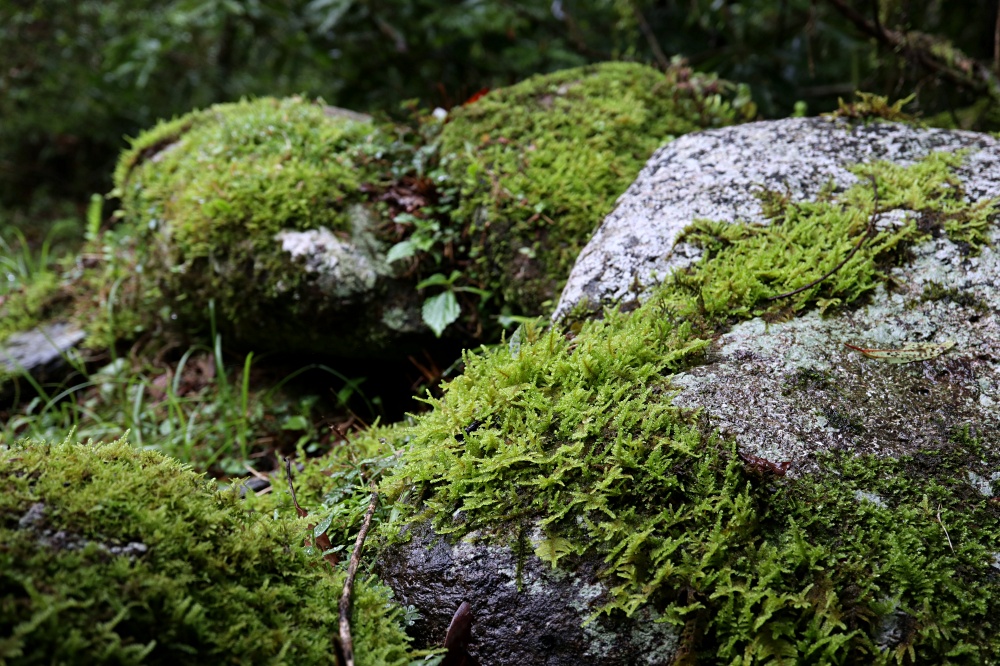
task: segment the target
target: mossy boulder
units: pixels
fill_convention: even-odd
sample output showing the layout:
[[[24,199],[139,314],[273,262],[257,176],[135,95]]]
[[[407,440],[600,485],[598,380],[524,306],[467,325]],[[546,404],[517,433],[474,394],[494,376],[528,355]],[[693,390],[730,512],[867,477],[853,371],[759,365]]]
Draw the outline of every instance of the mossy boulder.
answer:
[[[400,335],[421,330],[419,301],[410,284],[397,285],[382,252],[387,248],[374,237],[375,221],[362,204],[367,198],[360,187],[376,177],[357,157],[375,130],[369,118],[295,98],[281,100],[267,98],[211,107],[163,124],[139,137],[120,161],[115,180],[125,222],[140,232],[139,268],[148,274],[152,300],[163,299],[172,317],[191,327],[206,328],[212,316],[231,340],[270,350],[312,350],[344,355],[376,354],[397,341]]]
[[[612,255],[609,286],[631,266],[633,281],[622,282],[624,307],[607,307],[595,320],[582,305],[569,310],[564,325],[525,325],[500,348],[466,355],[464,374],[449,383],[427,414],[386,436],[400,460],[382,486],[411,524],[385,552],[382,575],[401,600],[419,606],[427,636],[441,636],[458,598],[470,602],[474,616],[469,651],[483,664],[503,663],[513,653],[549,663],[995,663],[1000,657],[1000,421],[995,408],[1000,377],[999,253],[1000,142],[990,136],[883,124],[858,125],[819,119],[783,121],[707,132],[680,139],[655,156],[608,222],[628,213],[655,229],[661,218],[676,223],[676,265],[650,279],[648,263]],[[660,631],[647,649],[622,656],[600,629],[614,625],[616,639],[653,626]],[[551,631],[536,618],[545,598],[578,602],[551,604]],[[457,564],[432,582],[421,577],[448,557]],[[565,631],[565,606],[581,620],[578,632]],[[544,565],[563,579],[554,588],[537,574]],[[674,198],[688,202],[680,213],[665,204]],[[682,211],[699,211],[681,224]],[[620,244],[633,254],[646,248]]]
[[[500,292],[504,304],[520,313],[537,314],[544,312],[544,304],[557,296],[579,251],[657,147],[691,131],[728,125],[752,117],[755,112],[744,89],[733,96],[734,86],[713,76],[694,72],[678,60],[665,72],[637,63],[607,63],[536,76],[516,85],[491,92],[451,113],[441,136],[441,151],[448,157],[447,170],[460,185],[460,202],[452,215],[470,241],[469,255],[475,262],[469,270],[486,288]]]
[[[137,236],[136,251],[127,261],[143,277],[147,309],[160,317],[207,329],[211,316],[231,340],[264,350],[294,350],[354,356],[403,355],[429,336],[427,300],[443,296],[448,323],[464,312],[464,325],[450,329],[467,342],[487,337],[498,329],[492,317],[501,312],[537,314],[555,297],[579,248],[655,147],[687,131],[734,122],[740,115],[727,100],[730,85],[677,64],[665,74],[639,64],[609,63],[537,77],[489,94],[440,118],[420,117],[418,129],[395,126],[300,99],[264,99],[219,105],[167,122],[140,136],[121,158],[115,177],[123,222]]]
[[[343,572],[329,570],[324,560],[303,550],[303,522],[247,511],[236,492],[216,490],[214,483],[155,452],[139,450],[122,441],[109,444],[20,442],[0,449],[0,613],[0,662],[10,665],[48,663],[77,664],[334,663]],[[361,578],[354,587],[352,632],[359,665],[408,664],[408,643],[399,623],[400,613],[389,601],[385,589]]]

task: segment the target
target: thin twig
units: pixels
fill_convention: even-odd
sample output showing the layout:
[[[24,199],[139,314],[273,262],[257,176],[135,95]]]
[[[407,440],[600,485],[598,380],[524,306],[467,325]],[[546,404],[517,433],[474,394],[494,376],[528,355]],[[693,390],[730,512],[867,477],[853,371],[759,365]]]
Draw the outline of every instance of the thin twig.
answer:
[[[954,554],[954,548],[947,529],[943,523],[941,519],[941,505],[939,504],[937,515],[937,521],[944,531],[949,547]]]
[[[914,31],[906,32],[887,28],[883,25],[873,23],[867,20],[864,15],[853,9],[846,0],[826,0],[859,29],[890,49],[907,57],[912,61],[960,86],[980,94],[985,94],[995,101],[1000,101],[1000,78],[989,67],[953,47],[948,48],[947,55],[941,55],[940,49],[935,49],[941,42],[928,35]]]
[[[859,241],[842,261],[831,270],[819,278],[797,289],[775,296],[766,298],[765,301],[773,301],[792,296],[802,292],[820,283],[831,276],[842,268],[858,251],[875,229],[875,225],[878,218],[878,207],[879,199],[876,178],[872,175],[868,175],[872,182],[874,194],[873,210],[865,232]]]
[[[362,548],[371,524],[378,502],[378,492],[373,489],[371,500],[362,525],[356,540],[355,546],[349,564],[343,592],[339,605],[340,619],[340,633],[341,645],[345,659],[346,666],[354,666],[353,642],[350,630],[350,612],[351,598],[355,576],[360,563]]]
[[[299,517],[304,517],[309,514],[299,505],[296,495],[294,487],[291,466],[291,459],[286,457],[285,461],[286,473],[289,489],[293,502],[295,508]]]
[[[670,66],[670,62],[661,47],[651,27],[635,1],[631,0],[629,4],[631,5],[635,19],[649,46],[655,59],[664,71],[668,70]]]

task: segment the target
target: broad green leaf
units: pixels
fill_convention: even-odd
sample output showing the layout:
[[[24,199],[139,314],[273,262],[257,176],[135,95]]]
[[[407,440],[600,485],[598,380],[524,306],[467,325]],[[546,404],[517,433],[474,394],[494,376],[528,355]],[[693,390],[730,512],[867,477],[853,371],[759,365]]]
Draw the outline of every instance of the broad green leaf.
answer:
[[[330,515],[317,524],[313,530],[313,534],[315,538],[319,538],[321,536],[328,530],[332,522],[333,517],[334,516]]]
[[[386,256],[386,262],[391,263],[395,261],[410,257],[416,252],[417,248],[415,244],[409,239],[397,243],[391,247]]]
[[[422,309],[422,318],[424,322],[434,333],[439,338],[443,331],[460,316],[461,310],[454,293],[450,291],[445,291],[424,301]]]

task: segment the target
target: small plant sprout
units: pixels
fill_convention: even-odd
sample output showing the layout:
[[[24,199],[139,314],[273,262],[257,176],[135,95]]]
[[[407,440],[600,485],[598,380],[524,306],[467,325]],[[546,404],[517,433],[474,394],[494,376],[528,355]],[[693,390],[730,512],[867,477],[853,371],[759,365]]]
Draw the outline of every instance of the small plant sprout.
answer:
[[[491,296],[491,292],[468,286],[456,286],[456,282],[462,275],[460,271],[454,269],[448,277],[441,273],[436,273],[416,285],[417,290],[433,286],[443,286],[445,290],[425,300],[422,307],[422,319],[438,338],[447,327],[458,319],[461,314],[461,309],[456,296],[456,292],[467,292],[479,295],[484,301]]]
[[[847,348],[859,352],[869,358],[896,364],[908,363],[936,358],[955,345],[955,341],[947,341],[943,343],[908,343],[896,349],[869,349],[856,346],[848,343],[844,343]]]

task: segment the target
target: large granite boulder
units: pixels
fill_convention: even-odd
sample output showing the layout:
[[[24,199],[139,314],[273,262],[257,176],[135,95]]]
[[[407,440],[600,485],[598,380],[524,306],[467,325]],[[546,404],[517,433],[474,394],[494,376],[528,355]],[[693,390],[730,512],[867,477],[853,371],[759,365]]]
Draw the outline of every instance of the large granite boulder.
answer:
[[[698,219],[766,224],[765,202],[759,194],[764,191],[787,195],[793,201],[810,200],[831,189],[843,189],[859,180],[847,166],[880,159],[906,165],[935,151],[971,150],[970,158],[955,169],[970,200],[995,195],[999,168],[993,156],[997,140],[985,134],[943,130],[924,130],[896,123],[850,124],[825,118],[803,118],[750,124],[698,133],[667,144],[655,153],[580,254],[570,274],[555,313],[557,319],[581,303],[594,310],[609,302],[623,306],[661,282],[675,269],[686,267],[702,255],[700,249],[677,241],[683,230]]]
[[[385,487],[397,514],[413,513],[412,525],[382,554],[382,574],[398,596],[423,613],[417,644],[440,645],[451,614],[465,600],[473,614],[467,652],[482,664],[531,663],[889,663],[990,663],[1000,657],[1000,295],[1000,229],[996,221],[1000,182],[1000,142],[988,135],[814,119],[754,124],[690,135],[659,150],[580,258],[560,308],[572,327],[523,328],[503,347],[467,357],[465,374],[448,384],[432,409],[393,437],[399,461]],[[585,312],[603,303],[603,317],[588,318]],[[618,643],[599,640],[594,633],[610,632]],[[634,633],[652,628],[658,632],[639,641]]]
[[[867,306],[829,316],[815,310],[789,321],[752,320],[735,326],[714,340],[709,362],[672,378],[679,391],[674,404],[705,408],[710,420],[755,454],[768,458],[804,460],[810,452],[857,445],[866,451],[899,454],[936,446],[956,427],[968,422],[995,439],[1000,419],[1000,330],[995,313],[1000,311],[1000,260],[996,251],[997,226],[990,224],[987,246],[977,253],[964,237],[950,237],[926,212],[902,207],[883,211],[877,224],[900,227],[910,220],[928,227],[930,235],[910,249],[908,261],[891,269],[887,282],[876,287]],[[965,155],[953,169],[954,186],[968,202],[990,203],[989,220],[996,218],[993,200],[1000,195],[1000,142],[986,134],[924,129],[893,123],[852,124],[821,118],[756,123],[687,136],[658,151],[579,257],[556,312],[565,314],[580,303],[626,305],[700,258],[703,250],[683,241],[683,231],[698,219],[747,224],[770,224],[762,191],[776,191],[793,202],[816,199],[822,192],[843,190],[860,179],[848,166],[880,160],[907,165],[938,151]],[[878,363],[844,345],[885,350],[926,342],[955,344],[939,361],[913,365]]]

